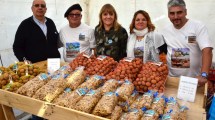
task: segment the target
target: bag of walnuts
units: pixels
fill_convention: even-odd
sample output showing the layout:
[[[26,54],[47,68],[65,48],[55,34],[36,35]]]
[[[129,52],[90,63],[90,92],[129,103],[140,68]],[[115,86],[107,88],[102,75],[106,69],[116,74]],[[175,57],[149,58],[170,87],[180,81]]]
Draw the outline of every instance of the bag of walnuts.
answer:
[[[105,93],[99,101],[98,103],[94,109],[92,113],[92,114],[104,117],[105,116],[106,116],[110,115],[113,111],[114,109],[117,104],[118,98],[114,92],[109,92]]]
[[[18,89],[17,92],[19,94],[24,95],[30,97],[32,97],[38,89],[45,85],[51,78],[50,77],[49,78],[47,74],[43,73],[40,74],[34,78],[29,81]]]
[[[101,98],[102,97],[101,90],[102,89],[92,90],[92,89],[78,102],[77,103],[75,106],[75,109],[81,111],[88,113],[91,113],[93,109]]]

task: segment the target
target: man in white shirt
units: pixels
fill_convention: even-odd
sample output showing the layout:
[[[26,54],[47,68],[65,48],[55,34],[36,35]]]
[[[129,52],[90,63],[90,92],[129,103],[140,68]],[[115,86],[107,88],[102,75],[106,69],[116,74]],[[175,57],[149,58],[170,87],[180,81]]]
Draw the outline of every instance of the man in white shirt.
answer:
[[[211,42],[209,38],[208,31],[204,24],[198,21],[192,20],[186,18],[187,12],[186,5],[184,1],[185,0],[169,0],[168,5],[168,16],[172,24],[168,25],[162,32],[164,36],[166,44],[167,44],[168,48],[167,58],[169,69],[169,75],[178,77],[180,75],[192,77],[197,77],[199,82],[198,83],[200,86],[205,84],[207,81],[207,79],[209,71],[212,61],[212,50],[213,48]]]
[[[60,35],[60,39],[64,45],[64,49],[63,53],[64,59],[66,62],[71,62],[77,55],[78,54],[84,52],[88,54],[91,54],[92,51],[91,50],[95,48],[96,44],[95,43],[94,31],[92,28],[87,25],[83,23],[81,23],[82,13],[81,15],[82,10],[81,6],[79,4],[75,4],[68,8],[69,9],[65,12],[64,17],[68,19],[69,24],[65,26],[61,29],[59,33]]]

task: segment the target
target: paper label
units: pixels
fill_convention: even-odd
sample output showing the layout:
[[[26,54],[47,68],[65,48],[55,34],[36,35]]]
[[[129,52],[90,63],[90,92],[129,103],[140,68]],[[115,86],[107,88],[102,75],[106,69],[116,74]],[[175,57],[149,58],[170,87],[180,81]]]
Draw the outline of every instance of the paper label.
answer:
[[[97,57],[97,59],[102,61],[103,60],[108,57],[104,55],[101,55]]]
[[[135,59],[132,57],[125,57],[123,60],[124,61],[131,62]]]
[[[64,92],[66,92],[68,93],[72,91],[71,88],[66,88],[65,87]]]
[[[145,112],[145,116],[150,117],[152,117],[155,113],[155,111],[153,110],[148,110]]]
[[[43,74],[40,74],[39,79],[41,80],[45,80],[49,77],[44,73],[41,73]]]
[[[187,101],[194,102],[196,94],[197,87],[198,83],[198,79],[196,78],[194,78],[182,76],[181,75],[180,80],[178,91],[177,98],[180,99]]]
[[[95,90],[91,90],[85,95],[91,96],[95,94],[97,92]]]
[[[87,92],[87,88],[80,88],[75,91],[81,96],[86,94]]]
[[[60,58],[48,58],[47,62],[49,63],[47,65],[48,71],[49,74],[53,74],[54,72],[60,68]]]

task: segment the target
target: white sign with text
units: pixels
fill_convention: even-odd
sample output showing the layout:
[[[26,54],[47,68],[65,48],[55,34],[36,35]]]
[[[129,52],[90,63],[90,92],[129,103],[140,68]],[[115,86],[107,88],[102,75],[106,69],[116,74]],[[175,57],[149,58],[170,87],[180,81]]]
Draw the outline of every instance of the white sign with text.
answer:
[[[194,102],[196,94],[197,87],[198,83],[198,79],[197,78],[193,78],[184,76],[181,76],[180,79],[178,91],[177,98],[180,99],[187,101]]]
[[[48,58],[47,63],[48,74],[51,74],[60,68],[60,58]]]

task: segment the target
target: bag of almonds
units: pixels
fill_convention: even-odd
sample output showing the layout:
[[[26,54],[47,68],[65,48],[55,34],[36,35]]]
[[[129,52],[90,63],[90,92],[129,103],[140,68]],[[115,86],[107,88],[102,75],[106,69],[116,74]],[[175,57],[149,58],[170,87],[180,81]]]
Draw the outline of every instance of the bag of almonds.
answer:
[[[102,116],[107,116],[111,114],[112,113],[114,109],[117,104],[118,99],[117,95],[113,92],[108,92],[104,94],[94,109],[92,113],[92,114],[100,116],[104,117]]]
[[[97,89],[104,81],[102,76],[96,75],[91,76],[86,82],[85,82],[81,84],[78,88],[85,88],[85,87],[89,89]]]
[[[80,67],[79,67],[71,74],[66,78],[67,83],[68,87],[69,87],[73,90],[75,90],[78,86],[84,82],[86,77],[86,73],[84,71],[84,67],[82,66]]]
[[[115,92],[117,88],[120,84],[121,82],[114,79],[109,79],[111,80],[106,81],[102,87],[101,90],[103,95],[107,92]]]
[[[131,81],[125,80],[125,82],[116,90],[116,94],[119,96],[119,100],[125,101],[129,101],[128,100],[132,93],[134,89],[134,87],[133,83],[129,82]]]
[[[92,89],[78,102],[77,103],[75,106],[75,109],[81,111],[88,113],[92,113],[91,112],[101,98],[102,97],[101,90],[100,88],[96,90],[92,90]]]
[[[45,85],[51,78],[46,74],[44,73],[42,73],[36,76],[36,77],[32,79],[22,86],[17,90],[17,93],[25,96],[32,97],[38,89]]]

